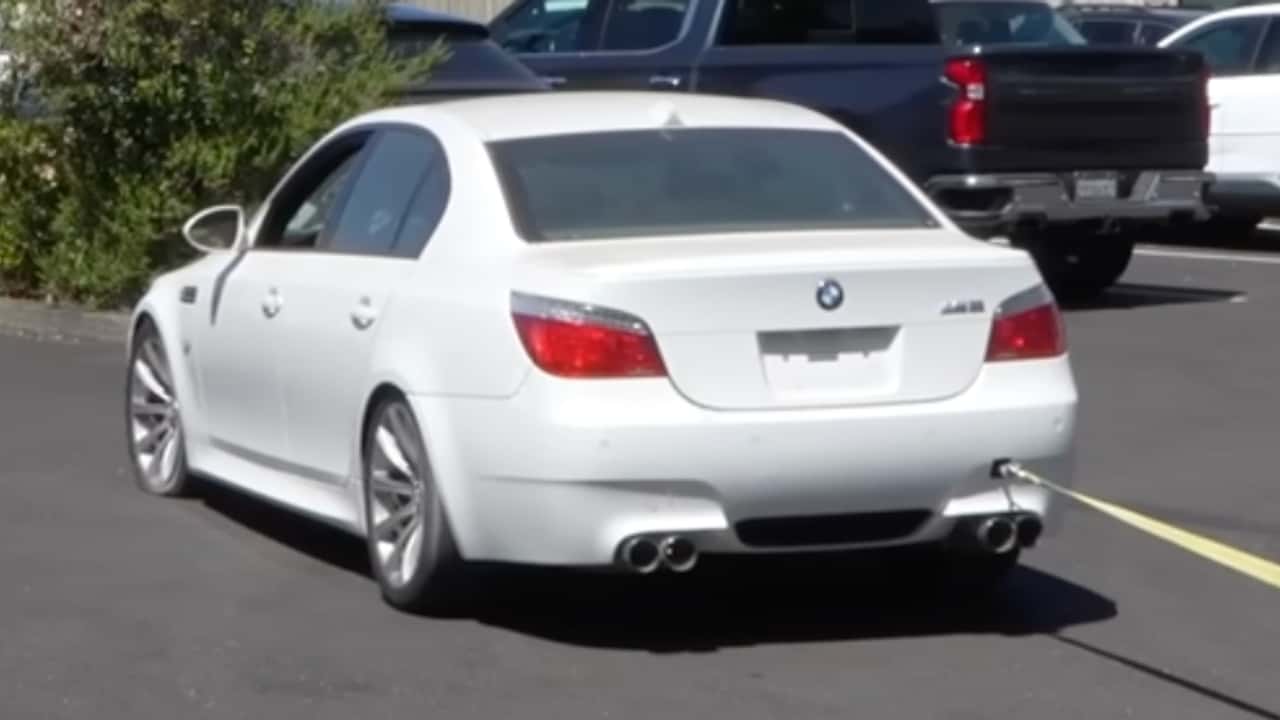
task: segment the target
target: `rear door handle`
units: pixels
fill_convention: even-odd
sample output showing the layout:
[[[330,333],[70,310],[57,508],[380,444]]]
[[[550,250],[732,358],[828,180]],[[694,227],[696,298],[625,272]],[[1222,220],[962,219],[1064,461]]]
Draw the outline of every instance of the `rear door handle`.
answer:
[[[351,320],[356,329],[361,331],[366,330],[373,325],[376,320],[377,314],[373,308],[369,297],[362,297],[356,307],[351,313]]]
[[[567,82],[567,78],[560,76],[540,76],[539,79],[553,87],[559,87],[565,85]]]
[[[684,81],[682,77],[675,75],[654,75],[649,78],[648,83],[651,88],[678,89],[682,86]]]
[[[277,288],[271,288],[262,302],[261,307],[263,314],[269,319],[273,318],[278,315],[282,308],[283,304],[283,300]]]

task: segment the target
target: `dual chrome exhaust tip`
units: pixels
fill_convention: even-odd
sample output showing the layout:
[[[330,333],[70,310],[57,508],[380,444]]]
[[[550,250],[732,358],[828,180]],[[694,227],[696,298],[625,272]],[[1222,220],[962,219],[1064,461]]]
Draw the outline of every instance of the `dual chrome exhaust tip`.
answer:
[[[623,566],[638,574],[646,575],[651,574],[664,567],[674,573],[688,573],[696,567],[700,555],[695,544],[687,538],[679,535],[672,535],[659,539],[642,536],[633,537],[626,540],[619,546],[619,559]]]
[[[983,549],[995,554],[1007,554],[1017,549],[1034,547],[1043,532],[1043,523],[1039,517],[1029,514],[1001,515],[988,517],[977,522],[973,532],[975,538]]]

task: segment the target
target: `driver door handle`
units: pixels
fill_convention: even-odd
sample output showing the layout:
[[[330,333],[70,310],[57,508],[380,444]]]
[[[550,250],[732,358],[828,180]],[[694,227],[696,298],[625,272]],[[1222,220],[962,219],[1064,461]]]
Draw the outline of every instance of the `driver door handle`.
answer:
[[[683,84],[683,78],[677,75],[654,75],[649,78],[648,83],[651,88],[679,89]]]
[[[356,329],[361,331],[366,330],[373,325],[377,317],[377,313],[372,307],[370,298],[366,296],[361,298],[355,309],[351,311],[351,320]]]
[[[278,315],[283,305],[283,300],[277,288],[271,288],[262,302],[261,307],[263,313],[269,320]]]

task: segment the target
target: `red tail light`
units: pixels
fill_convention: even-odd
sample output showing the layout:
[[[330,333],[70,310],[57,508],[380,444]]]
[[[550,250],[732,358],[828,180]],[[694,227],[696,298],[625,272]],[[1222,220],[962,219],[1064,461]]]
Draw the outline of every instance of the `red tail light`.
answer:
[[[1065,354],[1067,350],[1065,330],[1057,305],[1048,290],[1041,285],[1007,299],[997,310],[992,325],[987,355],[987,362],[995,362],[1055,357]]]
[[[945,79],[958,88],[958,96],[951,106],[949,117],[949,138],[952,143],[965,146],[982,144],[986,138],[986,103],[987,71],[984,61],[977,59],[968,58],[947,60],[945,67]]]
[[[569,378],[616,378],[661,377],[666,375],[666,369],[655,341],[647,326],[639,318],[611,309],[516,293],[512,297],[512,313],[517,332],[529,356],[538,367],[552,375]]]

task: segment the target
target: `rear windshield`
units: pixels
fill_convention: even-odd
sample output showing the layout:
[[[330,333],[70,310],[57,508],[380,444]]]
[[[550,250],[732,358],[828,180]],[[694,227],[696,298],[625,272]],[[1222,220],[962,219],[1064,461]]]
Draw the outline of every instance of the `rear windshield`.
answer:
[[[844,135],[828,131],[742,129],[668,129],[551,136],[492,143],[489,147],[520,233],[530,242],[736,232],[819,229],[918,228],[936,224],[927,209],[867,153]]]
[[[1021,44],[1059,46],[1088,44],[1086,40],[1067,19],[1053,8],[1040,2],[992,2],[983,0],[972,2],[945,2],[937,5],[938,19],[945,45],[953,46]]]

